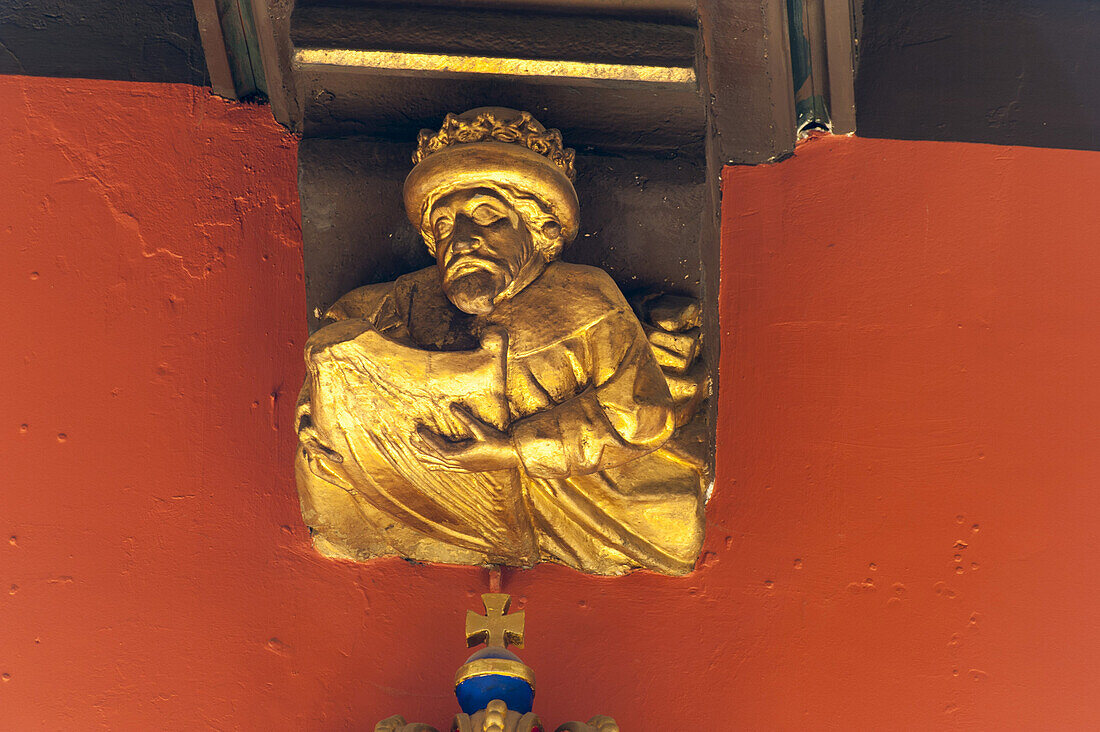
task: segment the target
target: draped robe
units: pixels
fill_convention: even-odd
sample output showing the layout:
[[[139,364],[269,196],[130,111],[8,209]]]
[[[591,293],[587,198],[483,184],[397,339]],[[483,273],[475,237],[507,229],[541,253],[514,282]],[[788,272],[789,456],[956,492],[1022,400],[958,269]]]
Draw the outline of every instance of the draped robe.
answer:
[[[314,333],[306,350],[310,371],[299,402],[299,426],[307,425],[333,453],[332,459],[299,450],[297,470],[303,512],[320,552],[354,559],[393,554],[424,561],[525,566],[548,560],[596,574],[620,574],[639,567],[677,575],[691,571],[702,541],[704,482],[701,468],[665,447],[674,429],[669,388],[637,318],[610,277],[597,268],[552,261],[535,281],[486,316],[466,316],[447,302],[436,267],[349,293],[329,311],[338,322]],[[473,407],[477,416],[508,433],[523,466],[489,473],[417,472],[407,445],[411,414],[429,391],[451,388],[454,402]],[[414,393],[357,403],[346,374],[405,368],[370,355],[379,338],[434,353],[430,359],[449,359],[445,367],[415,365]],[[420,423],[451,438],[464,436],[440,401]],[[469,368],[469,379],[428,385],[444,369]],[[372,433],[368,440],[348,437],[365,428]],[[322,365],[335,359],[338,367],[325,371]]]

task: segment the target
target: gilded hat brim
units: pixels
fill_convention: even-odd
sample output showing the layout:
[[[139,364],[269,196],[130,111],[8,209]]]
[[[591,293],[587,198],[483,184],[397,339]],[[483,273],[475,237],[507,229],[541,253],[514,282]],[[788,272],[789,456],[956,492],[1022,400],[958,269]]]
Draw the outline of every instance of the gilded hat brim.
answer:
[[[577,236],[579,221],[579,203],[574,187],[563,171],[547,158],[521,145],[488,141],[456,144],[430,154],[413,168],[404,183],[404,201],[408,219],[419,228],[429,207],[442,197],[459,190],[486,184],[504,185],[528,193],[543,202],[558,221],[565,242],[572,241]]]

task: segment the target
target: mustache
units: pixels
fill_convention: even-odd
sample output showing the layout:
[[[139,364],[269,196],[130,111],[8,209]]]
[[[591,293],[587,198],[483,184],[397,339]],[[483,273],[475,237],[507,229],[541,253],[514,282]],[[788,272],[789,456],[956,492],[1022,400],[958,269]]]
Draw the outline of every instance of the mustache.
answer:
[[[505,268],[498,262],[494,260],[468,255],[458,255],[450,257],[444,266],[444,271],[446,275],[451,276],[462,274],[468,270],[481,270],[505,272]]]

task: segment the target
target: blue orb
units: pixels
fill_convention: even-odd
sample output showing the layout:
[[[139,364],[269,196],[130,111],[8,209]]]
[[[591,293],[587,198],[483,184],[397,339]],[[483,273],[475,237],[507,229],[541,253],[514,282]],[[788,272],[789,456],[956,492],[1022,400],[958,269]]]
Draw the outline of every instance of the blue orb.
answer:
[[[516,655],[505,649],[497,647],[488,647],[473,654],[458,673],[465,678],[455,685],[455,693],[460,706],[464,713],[471,715],[487,707],[492,700],[498,699],[504,702],[510,710],[525,714],[532,710],[534,693],[532,673]]]

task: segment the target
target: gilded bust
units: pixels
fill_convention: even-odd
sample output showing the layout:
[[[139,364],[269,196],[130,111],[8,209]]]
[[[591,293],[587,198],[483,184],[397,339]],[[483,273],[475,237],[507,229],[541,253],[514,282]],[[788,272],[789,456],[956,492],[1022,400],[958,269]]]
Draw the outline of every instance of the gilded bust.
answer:
[[[561,262],[560,253],[577,236],[579,204],[573,185],[574,153],[527,113],[503,108],[483,108],[448,116],[440,132],[423,131],[404,189],[405,211],[436,260],[436,266],[346,294],[327,313],[334,322],[313,333],[305,348],[308,373],[299,401],[297,475],[303,513],[317,549],[326,555],[359,560],[390,554],[432,563],[525,566],[549,560],[595,574],[621,574],[641,567],[673,575],[692,571],[703,536],[704,469],[672,447],[670,439],[685,420],[684,399],[674,398],[675,376],[661,361],[662,351],[611,278],[598,268]]]

